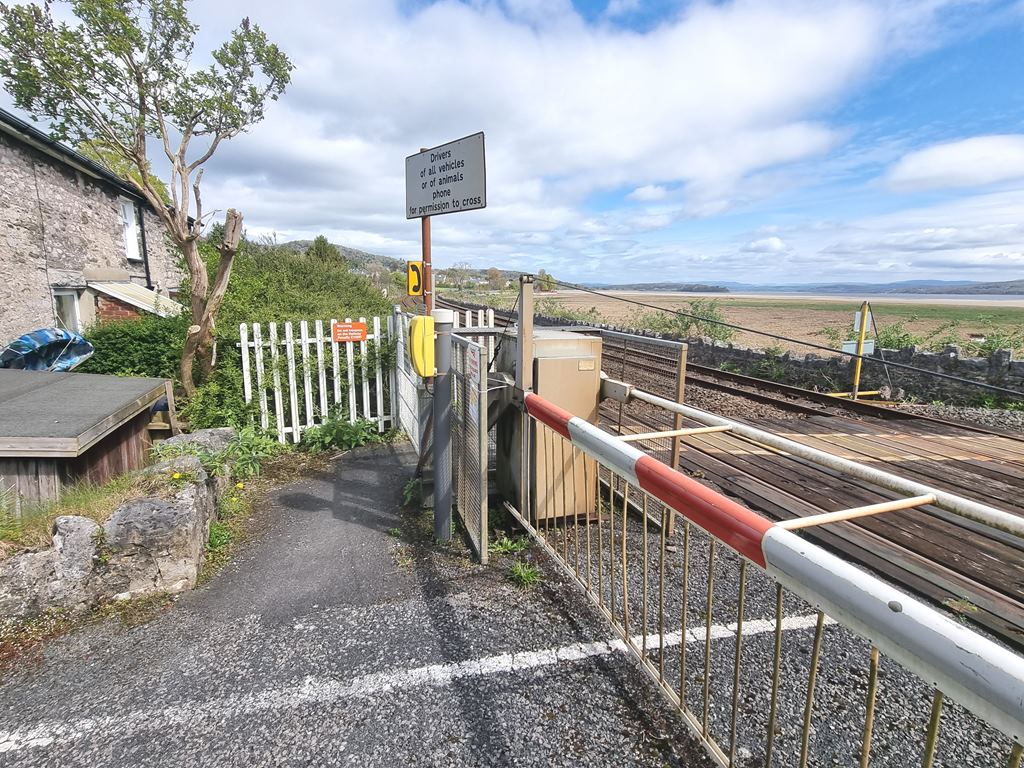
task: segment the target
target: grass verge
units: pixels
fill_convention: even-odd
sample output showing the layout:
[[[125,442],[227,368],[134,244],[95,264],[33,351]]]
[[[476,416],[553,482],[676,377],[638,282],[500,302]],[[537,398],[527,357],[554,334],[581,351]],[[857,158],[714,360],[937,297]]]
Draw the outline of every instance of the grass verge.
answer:
[[[14,517],[13,510],[0,509],[0,559],[22,550],[33,550],[47,548],[52,542],[52,531],[54,522],[59,516],[74,515],[90,518],[99,524],[105,523],[120,506],[131,500],[148,496],[167,496],[174,492],[178,479],[156,475],[144,475],[139,472],[120,476],[103,485],[83,483],[64,490],[59,501],[23,507],[21,517]]]

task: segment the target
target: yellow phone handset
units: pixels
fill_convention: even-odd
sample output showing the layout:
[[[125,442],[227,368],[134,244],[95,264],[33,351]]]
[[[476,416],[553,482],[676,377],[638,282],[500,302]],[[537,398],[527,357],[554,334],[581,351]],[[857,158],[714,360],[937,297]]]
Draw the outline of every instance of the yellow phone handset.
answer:
[[[410,359],[414,369],[419,376],[426,378],[435,376],[436,372],[434,349],[435,341],[434,318],[427,316],[416,316],[410,319],[409,332],[409,349]]]

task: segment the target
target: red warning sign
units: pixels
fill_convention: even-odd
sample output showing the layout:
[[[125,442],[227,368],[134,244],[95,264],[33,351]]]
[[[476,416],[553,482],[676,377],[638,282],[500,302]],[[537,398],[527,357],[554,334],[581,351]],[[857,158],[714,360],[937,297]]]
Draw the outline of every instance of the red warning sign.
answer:
[[[332,324],[332,338],[334,342],[342,343],[355,342],[361,342],[367,340],[367,324],[363,322],[337,322]]]

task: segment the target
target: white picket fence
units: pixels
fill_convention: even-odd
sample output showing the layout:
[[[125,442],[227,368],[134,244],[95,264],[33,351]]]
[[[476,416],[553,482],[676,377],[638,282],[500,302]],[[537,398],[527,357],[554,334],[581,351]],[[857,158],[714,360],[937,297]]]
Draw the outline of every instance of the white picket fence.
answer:
[[[358,320],[368,324],[367,340],[359,342],[336,342],[332,340],[331,327],[336,321],[266,323],[266,334],[261,323],[243,324],[239,327],[244,396],[247,403],[256,403],[262,428],[276,430],[279,441],[299,443],[303,430],[322,424],[329,416],[346,416],[351,423],[361,419],[376,421],[380,432],[384,432],[393,421],[391,369],[382,370],[380,354],[369,354],[374,348],[382,350],[393,333],[392,318],[373,317],[368,323],[365,317]],[[283,340],[279,331],[283,327]]]
[[[459,330],[474,327],[494,328],[494,310],[489,308],[474,310],[462,310],[454,312],[454,327],[458,335],[466,335]],[[488,361],[493,360],[496,341],[494,335],[480,336],[474,336],[470,335],[466,337],[486,348]]]

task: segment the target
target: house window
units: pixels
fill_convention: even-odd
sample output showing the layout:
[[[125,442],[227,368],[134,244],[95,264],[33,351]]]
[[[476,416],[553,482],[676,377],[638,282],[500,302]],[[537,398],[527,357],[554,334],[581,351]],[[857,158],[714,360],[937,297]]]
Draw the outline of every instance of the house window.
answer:
[[[81,324],[79,308],[79,293],[75,290],[54,290],[53,295],[58,327],[79,333]]]
[[[124,198],[120,198],[121,216],[126,254],[129,261],[142,261],[142,257],[139,243],[140,239],[140,232],[137,207],[134,201]]]

